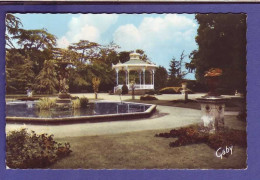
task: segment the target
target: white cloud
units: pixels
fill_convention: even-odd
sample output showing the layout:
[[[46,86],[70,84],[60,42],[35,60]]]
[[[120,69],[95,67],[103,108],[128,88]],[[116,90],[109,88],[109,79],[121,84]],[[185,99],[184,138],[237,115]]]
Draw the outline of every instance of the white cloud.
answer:
[[[197,24],[193,19],[186,16],[174,14],[165,14],[167,15],[156,17],[145,17],[142,21],[138,27],[132,24],[123,25],[117,28],[113,35],[113,41],[120,46],[122,50],[128,50],[143,49],[152,60],[156,62],[161,61],[160,65],[168,66],[169,62],[174,55],[178,59],[181,52],[185,49],[186,54],[193,50],[196,45],[195,41],[195,37],[197,33]]]
[[[68,24],[68,32],[58,40],[58,47],[66,48],[69,44],[77,42],[80,40],[87,40],[96,42],[104,45],[112,40],[122,48],[119,50],[128,50],[143,49],[151,60],[159,65],[162,65],[167,68],[173,56],[177,59],[179,58],[182,51],[185,50],[185,54],[188,55],[193,50],[197,48],[195,40],[198,25],[194,19],[194,15],[168,14],[159,15],[151,14],[151,16],[145,14],[143,19],[139,18],[131,20],[139,15],[134,14],[133,16],[127,15],[127,16],[116,14],[82,14],[71,19]],[[119,27],[115,27],[118,23]],[[140,23],[137,22],[141,19]],[[188,59],[185,60],[187,63]]]
[[[58,47],[63,48],[67,48],[68,47],[70,43],[66,37],[64,36],[61,37],[61,38],[57,40],[57,43]]]
[[[118,16],[117,14],[82,14],[77,17],[73,17],[68,24],[68,32],[58,40],[58,47],[62,47],[63,48],[67,47],[70,43],[74,43],[79,41],[80,40],[87,40],[96,42],[100,42],[102,33],[104,33],[113,25],[117,22]]]
[[[142,44],[142,37],[138,29],[132,24],[126,24],[128,25],[121,26],[115,31],[114,36],[114,40],[117,44],[125,46],[122,48],[128,49],[132,49],[133,46],[135,46],[135,47]],[[124,38],[125,37],[127,38]],[[141,49],[141,46],[140,47]]]

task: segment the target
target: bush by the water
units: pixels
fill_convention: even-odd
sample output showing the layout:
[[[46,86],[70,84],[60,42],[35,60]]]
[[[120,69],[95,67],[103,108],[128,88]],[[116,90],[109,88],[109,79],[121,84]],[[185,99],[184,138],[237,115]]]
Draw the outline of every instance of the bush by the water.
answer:
[[[6,141],[6,165],[10,168],[28,169],[29,168],[43,168],[48,166],[54,163],[58,160],[64,157],[69,155],[72,151],[70,149],[70,144],[68,143],[62,144],[57,142],[53,140],[53,135],[43,134],[36,134],[34,131],[28,132],[27,129],[22,129],[18,131],[12,131],[7,134]]]
[[[37,104],[37,107],[42,110],[47,110],[56,106],[56,101],[55,99],[47,98],[41,98]]]
[[[140,97],[140,100],[158,100],[155,96],[151,95],[144,95]]]
[[[88,98],[83,96],[84,97],[80,98],[80,107],[85,108],[86,108],[89,101]]]
[[[126,84],[125,83],[122,87],[122,94],[128,94],[128,88]]]

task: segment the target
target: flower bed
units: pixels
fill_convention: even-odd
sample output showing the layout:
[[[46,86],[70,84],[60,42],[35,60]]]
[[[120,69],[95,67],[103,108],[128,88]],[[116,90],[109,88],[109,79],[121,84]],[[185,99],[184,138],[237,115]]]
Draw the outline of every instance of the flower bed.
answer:
[[[170,143],[169,146],[172,147],[177,147],[192,144],[205,143],[210,147],[215,150],[216,150],[221,147],[230,146],[236,146],[234,145],[245,147],[247,146],[246,133],[246,131],[231,129],[225,128],[220,130],[216,133],[214,134],[210,134],[207,128],[206,128],[202,126],[189,126],[191,127],[187,127],[178,129],[174,129],[172,130],[168,133],[160,133],[155,135],[155,137],[174,138],[178,138],[177,140]],[[228,157],[229,153],[224,156]]]

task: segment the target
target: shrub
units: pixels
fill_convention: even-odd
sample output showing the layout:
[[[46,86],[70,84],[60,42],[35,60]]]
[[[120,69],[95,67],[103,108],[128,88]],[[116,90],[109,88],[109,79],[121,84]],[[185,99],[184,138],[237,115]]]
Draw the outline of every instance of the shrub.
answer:
[[[84,97],[80,98],[80,105],[82,108],[86,108],[89,101],[88,98],[83,96]]]
[[[144,95],[140,97],[140,100],[158,100],[155,96],[149,95]]]
[[[29,168],[43,168],[48,166],[54,163],[58,160],[64,157],[69,155],[72,151],[70,149],[70,144],[66,143],[63,145],[53,140],[53,135],[43,134],[38,135],[33,131],[30,133],[27,132],[27,129],[22,129],[18,131],[12,131],[7,134],[6,141],[6,165],[10,168],[28,169]]]
[[[41,98],[37,104],[37,107],[41,109],[42,110],[50,110],[48,109],[52,108],[56,106],[56,101],[55,99],[47,98]]]
[[[166,88],[161,88],[163,89],[159,90],[160,93],[165,94],[175,94],[180,93],[181,87],[164,87]]]
[[[180,91],[184,89],[181,87],[166,87],[164,88],[160,90],[159,89],[159,93],[166,94],[178,94],[182,92]],[[194,93],[189,89],[187,87],[186,91],[187,90],[189,94]]]
[[[145,93],[149,95],[153,95],[156,94],[155,90],[149,90],[146,92]]]
[[[160,133],[155,135],[155,137],[162,137],[169,138],[173,137],[174,138],[179,138],[168,145],[171,147],[177,147],[192,144],[202,143],[206,143],[209,147],[214,149],[215,150],[216,150],[220,147],[235,145],[243,147],[247,147],[246,131],[242,130],[237,130],[233,129],[225,128],[219,130],[215,133],[209,133],[209,129],[208,128],[203,126],[195,125],[196,126],[183,127],[178,129],[174,129],[172,130],[168,133]],[[227,156],[230,154],[226,154]]]
[[[187,81],[187,88],[193,91],[194,92],[207,92],[207,86],[204,84],[198,82],[194,80],[189,80],[191,81]]]
[[[75,99],[77,100],[72,100],[72,108],[75,109],[79,109],[81,107],[81,103],[79,99]]]
[[[126,84],[125,83],[122,87],[122,94],[128,94],[128,88]]]

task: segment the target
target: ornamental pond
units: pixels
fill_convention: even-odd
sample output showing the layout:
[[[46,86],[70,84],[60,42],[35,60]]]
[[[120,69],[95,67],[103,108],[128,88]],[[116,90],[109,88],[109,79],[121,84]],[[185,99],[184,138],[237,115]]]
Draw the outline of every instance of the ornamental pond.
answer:
[[[147,104],[127,102],[119,102],[101,101],[97,101],[93,103],[89,103],[86,108],[73,109],[73,108],[64,109],[60,109],[40,110],[37,106],[37,101],[11,101],[6,103],[6,118],[7,122],[28,122],[32,123],[35,122],[39,123],[42,122],[46,123],[65,122],[71,123],[84,121],[93,122],[107,121],[120,120],[141,118],[150,116],[156,108],[156,106],[151,104]]]

